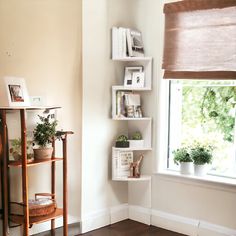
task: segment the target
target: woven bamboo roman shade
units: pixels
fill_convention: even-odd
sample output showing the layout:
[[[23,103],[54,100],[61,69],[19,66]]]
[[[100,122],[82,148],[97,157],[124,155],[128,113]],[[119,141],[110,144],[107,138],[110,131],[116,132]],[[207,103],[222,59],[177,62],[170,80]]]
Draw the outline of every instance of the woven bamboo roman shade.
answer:
[[[164,78],[179,79],[189,78],[194,79],[236,79],[236,0],[186,0],[177,2],[165,4],[164,8],[165,18],[165,40],[163,64],[163,68],[165,71]]]

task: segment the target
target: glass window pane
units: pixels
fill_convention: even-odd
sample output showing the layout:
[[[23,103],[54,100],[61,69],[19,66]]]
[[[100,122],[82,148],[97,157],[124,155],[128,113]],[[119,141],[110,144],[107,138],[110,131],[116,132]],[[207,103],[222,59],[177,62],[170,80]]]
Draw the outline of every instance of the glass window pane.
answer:
[[[206,81],[176,80],[170,82],[170,101],[169,134],[169,160],[168,165],[170,169],[178,170],[178,168],[173,161],[173,151],[182,145],[191,146],[194,142],[198,142],[214,146],[214,153],[213,161],[210,167],[210,173],[213,174],[225,176],[236,176],[236,141],[235,137],[236,133],[235,129],[236,99],[236,81]]]

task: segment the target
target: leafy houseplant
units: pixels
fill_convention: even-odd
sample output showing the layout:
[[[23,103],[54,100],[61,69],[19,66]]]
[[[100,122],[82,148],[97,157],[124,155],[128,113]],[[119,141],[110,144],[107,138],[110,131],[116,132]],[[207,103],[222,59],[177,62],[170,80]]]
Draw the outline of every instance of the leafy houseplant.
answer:
[[[130,144],[130,147],[133,148],[142,148],[144,145],[144,141],[142,137],[142,134],[138,131],[134,132],[131,136],[131,139],[129,140]]]
[[[129,143],[128,138],[126,135],[120,135],[116,140],[116,145],[114,146],[119,147],[125,148],[129,147]]]
[[[34,155],[35,159],[46,159],[51,158],[52,152],[53,152],[53,148],[51,146],[52,141],[56,134],[56,130],[57,122],[56,120],[51,121],[51,118],[49,114],[47,117],[41,116],[39,116],[39,118],[41,122],[37,124],[34,130],[34,139],[35,143],[40,147],[38,148],[34,148]]]
[[[190,155],[189,151],[187,147],[182,147],[178,149],[177,148],[174,152],[173,150],[174,158],[174,163],[178,165],[180,164],[180,170],[181,174],[191,174],[192,172],[192,163],[193,161]]]
[[[193,160],[194,164],[195,175],[202,176],[206,174],[206,164],[210,164],[212,161],[213,156],[212,154],[213,148],[210,146],[198,144],[196,146],[191,149],[191,153],[190,154]]]
[[[22,149],[21,151],[22,146],[21,142],[21,138],[17,138],[19,139],[14,139],[10,140],[10,142],[11,148],[9,149],[10,153],[13,157],[15,161],[20,161],[22,158]],[[27,140],[27,157],[28,161],[32,159],[33,158],[32,147],[32,141],[28,140]]]

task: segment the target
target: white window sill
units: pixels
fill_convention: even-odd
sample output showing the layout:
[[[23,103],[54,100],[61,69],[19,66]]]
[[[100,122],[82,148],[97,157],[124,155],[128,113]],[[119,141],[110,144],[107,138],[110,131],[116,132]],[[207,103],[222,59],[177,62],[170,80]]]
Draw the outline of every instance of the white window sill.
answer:
[[[177,182],[183,182],[187,184],[192,183],[190,184],[194,183],[196,185],[204,186],[204,187],[221,189],[226,190],[226,189],[231,191],[236,192],[236,179],[234,178],[221,177],[219,176],[208,175],[201,177],[193,175],[185,175],[181,174],[177,171],[167,170],[161,170],[156,173],[158,176],[170,179],[171,180]]]

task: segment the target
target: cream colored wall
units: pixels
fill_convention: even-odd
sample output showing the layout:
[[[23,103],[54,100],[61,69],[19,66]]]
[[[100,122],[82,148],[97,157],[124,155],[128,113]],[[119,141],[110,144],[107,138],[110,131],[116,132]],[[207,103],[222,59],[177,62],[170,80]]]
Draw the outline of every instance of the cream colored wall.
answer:
[[[69,137],[68,152],[68,180],[69,210],[70,222],[78,222],[80,218],[81,166],[81,148],[82,134],[81,121],[82,99],[82,62],[81,58],[82,24],[81,20],[82,0],[49,0],[45,1],[39,0],[0,0],[0,79],[6,75],[20,76],[25,78],[30,95],[41,95],[47,98],[47,105],[59,105],[63,107],[58,113],[59,125],[66,130],[73,130],[75,134]],[[50,167],[46,165],[29,169],[29,182],[31,186],[30,193],[46,191],[50,191],[50,180],[49,175]],[[62,177],[61,164],[58,164],[57,171],[57,199],[60,205],[62,202]],[[32,227],[31,233],[47,229],[46,225]],[[16,172],[12,171],[13,177],[15,184],[18,178]],[[18,235],[18,231],[11,231],[11,235]]]
[[[180,181],[180,182],[173,178],[161,177],[158,175],[154,175],[152,183],[152,208],[161,211],[187,217],[201,220],[231,228],[236,230],[236,223],[235,218],[236,206],[235,202],[236,196],[236,190],[219,185],[205,185],[198,182],[184,181]],[[143,33],[146,51],[148,56],[153,56],[154,60],[153,67],[153,74],[154,84],[152,97],[157,100],[157,104],[150,103],[148,108],[153,111],[154,123],[154,143],[155,151],[153,152],[152,163],[156,163],[156,158],[161,158],[158,154],[157,149],[158,151],[157,141],[163,138],[162,134],[159,133],[160,129],[158,126],[158,114],[157,105],[159,103],[158,96],[160,92],[160,81],[162,77],[161,62],[162,62],[163,30],[164,22],[163,13],[163,4],[168,1],[144,0],[132,1],[135,8],[136,16],[135,21],[137,26]]]
[[[96,213],[100,210],[109,209],[110,206],[115,206],[123,203],[127,203],[127,184],[111,181],[111,147],[117,135],[126,129],[123,123],[111,120],[111,86],[121,82],[121,76],[120,71],[116,69],[115,62],[110,61],[111,55],[111,43],[110,30],[113,25],[123,25],[128,23],[132,18],[126,10],[130,5],[124,0],[119,1],[111,0],[84,0],[83,3],[83,99],[83,120],[82,124],[83,128],[82,163],[82,220],[86,219],[88,215]]]

